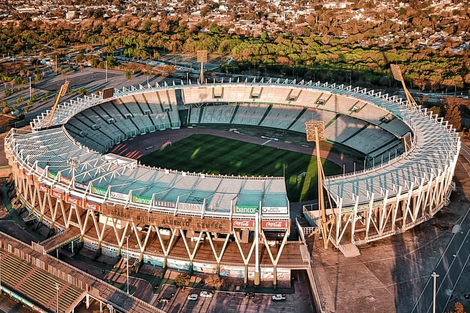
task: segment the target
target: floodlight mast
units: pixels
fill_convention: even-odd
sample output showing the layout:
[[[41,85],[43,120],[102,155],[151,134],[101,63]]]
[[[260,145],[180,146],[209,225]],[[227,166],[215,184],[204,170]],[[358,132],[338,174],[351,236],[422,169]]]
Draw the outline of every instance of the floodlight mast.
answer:
[[[315,140],[316,148],[315,147],[316,152],[318,173],[318,206],[320,213],[320,225],[315,232],[311,233],[313,234],[321,231],[324,243],[324,248],[328,250],[328,245],[332,231],[332,228],[334,224],[335,215],[333,209],[330,195],[327,189],[327,195],[332,214],[327,218],[324,197],[323,182],[325,177],[321,160],[320,140],[325,140],[325,130],[324,121],[307,121],[305,125],[306,125],[306,129],[307,141],[311,142]]]
[[[40,128],[45,127],[43,126],[47,123],[46,127],[44,128],[48,129],[50,126],[57,107],[61,97],[63,97],[67,91],[69,85],[69,81],[65,81],[65,82],[61,87],[58,93],[57,92],[57,96],[53,106],[48,116],[45,118],[40,126]]]
[[[197,53],[197,62],[200,62],[201,65],[199,66],[201,67],[200,74],[199,83],[202,84],[204,83],[204,62],[205,64],[208,60],[208,51],[206,50],[198,50]]]
[[[405,94],[406,97],[410,107],[416,107],[418,106],[416,102],[410,93],[406,86],[402,75],[401,70],[399,66],[395,64],[391,64],[391,71],[393,75],[394,79],[402,83],[402,86],[404,90]]]

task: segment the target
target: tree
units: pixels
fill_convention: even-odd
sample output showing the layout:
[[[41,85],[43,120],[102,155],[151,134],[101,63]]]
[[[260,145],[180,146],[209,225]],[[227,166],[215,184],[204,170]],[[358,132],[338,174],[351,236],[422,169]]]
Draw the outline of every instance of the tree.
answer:
[[[212,275],[205,279],[205,282],[207,286],[217,288],[217,289],[223,286],[224,284],[224,280],[218,275]]]
[[[456,302],[455,305],[454,311],[448,312],[451,313],[466,313],[464,307],[461,302]]]
[[[17,98],[16,102],[18,105],[24,102],[24,99],[22,97],[18,97],[20,98]]]
[[[11,89],[5,89],[5,91],[4,92],[6,97],[10,96],[13,92],[12,91]]]
[[[188,274],[180,273],[174,280],[176,286],[181,287],[179,288],[189,286],[189,283],[190,277]]]
[[[126,79],[129,80],[132,78],[131,72],[129,71],[127,71],[126,74]]]

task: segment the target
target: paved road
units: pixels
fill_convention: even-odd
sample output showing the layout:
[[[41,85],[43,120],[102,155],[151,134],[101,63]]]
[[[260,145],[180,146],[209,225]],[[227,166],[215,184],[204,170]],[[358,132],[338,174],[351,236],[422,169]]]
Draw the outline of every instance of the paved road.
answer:
[[[436,280],[437,289],[436,294],[436,312],[444,312],[451,297],[470,258],[470,207],[467,212],[459,223],[454,228],[454,233],[453,237],[446,248],[441,258],[434,269],[430,269],[430,276],[433,271],[440,275]],[[428,313],[433,311],[433,279],[431,276],[427,282],[422,293],[419,298],[414,307],[412,313],[419,313],[424,312]],[[470,148],[462,143],[461,155],[470,163]],[[470,175],[469,169],[465,167],[468,174]]]

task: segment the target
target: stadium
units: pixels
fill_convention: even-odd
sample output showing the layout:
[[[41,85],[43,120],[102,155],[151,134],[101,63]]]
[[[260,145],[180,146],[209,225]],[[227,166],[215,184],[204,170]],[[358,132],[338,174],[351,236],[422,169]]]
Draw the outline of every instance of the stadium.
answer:
[[[5,150],[11,166],[17,195],[21,203],[18,208],[29,212],[29,217],[55,230],[55,235],[41,243],[46,253],[75,242],[98,252],[114,256],[124,254],[137,261],[165,267],[242,278],[248,283],[270,282],[274,285],[290,282],[291,270],[310,268],[310,256],[304,239],[321,224],[317,203],[304,204],[301,212],[292,213],[288,180],[281,165],[274,172],[250,169],[242,176],[235,170],[226,172],[198,167],[199,171],[184,170],[188,162],[178,161],[182,150],[170,150],[175,168],[145,166],[137,159],[152,149],[177,149],[178,143],[167,139],[167,133],[177,136],[178,132],[216,129],[232,135],[241,132],[259,147],[268,142],[277,144],[268,153],[275,153],[283,140],[284,147],[311,149],[306,142],[290,140],[305,137],[305,122],[324,120],[326,138],[329,145],[334,176],[328,176],[322,185],[331,197],[333,208],[328,211],[328,241],[346,255],[359,253],[357,246],[405,231],[431,218],[448,203],[453,186],[452,180],[460,148],[460,138],[451,125],[421,107],[413,106],[397,97],[357,87],[313,82],[266,79],[258,81],[245,79],[200,84],[177,82],[109,90],[59,105],[48,128],[44,126],[49,114],[45,113],[31,122],[31,132],[12,128],[5,140]],[[164,139],[155,147],[144,145],[137,140],[145,136],[159,136]],[[303,176],[293,173],[293,183],[304,182],[299,189],[314,189]],[[195,146],[189,152],[209,155]],[[223,153],[228,154],[237,150],[238,143]],[[213,146],[230,146],[229,142],[216,142]],[[179,146],[187,147],[194,143],[186,142]],[[206,158],[205,165],[215,161]],[[261,162],[259,158],[248,163]],[[192,141],[203,141],[202,137]]]

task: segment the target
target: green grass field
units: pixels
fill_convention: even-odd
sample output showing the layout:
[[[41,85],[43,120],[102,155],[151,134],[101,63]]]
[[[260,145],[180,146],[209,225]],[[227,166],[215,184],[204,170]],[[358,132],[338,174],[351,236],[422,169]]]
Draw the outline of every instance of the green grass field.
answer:
[[[285,176],[288,196],[291,202],[315,199],[317,195],[317,178],[316,157],[304,154],[239,141],[210,135],[192,135],[192,136],[144,156],[139,159],[142,164],[164,168],[212,174],[263,176]],[[326,176],[341,173],[341,167],[327,160],[322,160]]]

